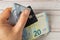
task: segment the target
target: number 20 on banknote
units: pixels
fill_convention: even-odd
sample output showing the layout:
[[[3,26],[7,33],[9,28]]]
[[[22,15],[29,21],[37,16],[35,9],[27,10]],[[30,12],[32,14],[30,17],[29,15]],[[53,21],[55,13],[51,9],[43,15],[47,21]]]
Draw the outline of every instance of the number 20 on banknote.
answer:
[[[39,36],[41,34],[41,30],[39,28],[38,30],[34,30],[33,32],[34,36],[35,37]]]

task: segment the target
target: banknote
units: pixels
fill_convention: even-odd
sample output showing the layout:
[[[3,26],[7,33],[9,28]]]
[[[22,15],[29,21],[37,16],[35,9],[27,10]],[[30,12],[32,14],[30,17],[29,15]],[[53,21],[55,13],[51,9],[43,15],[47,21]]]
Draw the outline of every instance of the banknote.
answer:
[[[45,12],[41,13],[40,13],[36,15],[36,16],[38,20],[38,21],[29,26],[25,28],[24,27],[23,36],[23,40],[33,40],[39,37],[40,36],[50,32],[48,21],[48,18]]]

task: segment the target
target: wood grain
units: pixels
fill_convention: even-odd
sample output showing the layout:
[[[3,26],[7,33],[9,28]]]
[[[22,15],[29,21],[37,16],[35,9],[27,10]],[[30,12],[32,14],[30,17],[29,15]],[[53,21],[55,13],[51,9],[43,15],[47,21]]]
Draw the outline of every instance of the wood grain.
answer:
[[[52,32],[50,33],[48,34],[50,35],[42,36],[40,39],[40,37],[36,40],[60,40],[60,32]]]
[[[17,2],[17,3],[21,4],[25,6],[31,5],[33,9],[49,9],[52,10],[50,9],[55,10],[60,10],[60,2]],[[0,1],[0,4],[7,5],[7,6],[12,5],[12,3],[16,3],[15,2],[11,2],[11,1],[8,2]],[[8,5],[8,4],[9,4],[10,5]]]
[[[0,0],[1,1],[16,1],[27,2],[41,2],[52,1],[60,1],[60,0]]]

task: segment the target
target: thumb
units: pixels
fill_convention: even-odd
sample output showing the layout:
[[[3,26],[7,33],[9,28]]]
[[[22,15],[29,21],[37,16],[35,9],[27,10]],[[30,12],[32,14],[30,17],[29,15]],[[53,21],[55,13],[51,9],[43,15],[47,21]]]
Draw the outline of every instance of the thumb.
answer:
[[[22,31],[26,23],[30,13],[30,9],[25,9],[21,14],[19,19],[17,23],[14,28],[13,28],[15,32]]]
[[[11,11],[11,8],[7,8],[1,13],[0,17],[3,19],[8,19],[10,15]]]

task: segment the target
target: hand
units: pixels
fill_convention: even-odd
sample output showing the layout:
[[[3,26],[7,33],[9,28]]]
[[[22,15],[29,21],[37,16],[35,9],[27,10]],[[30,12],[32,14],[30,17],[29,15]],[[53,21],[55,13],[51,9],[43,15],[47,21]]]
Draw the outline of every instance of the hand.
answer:
[[[11,26],[13,25],[9,24],[8,19],[11,13],[11,9],[13,8],[8,8],[4,10],[0,15],[0,40],[22,40],[22,35],[23,29],[27,21],[28,17],[30,13],[30,10],[25,9],[21,14],[19,19],[17,23],[15,24],[17,25]]]

